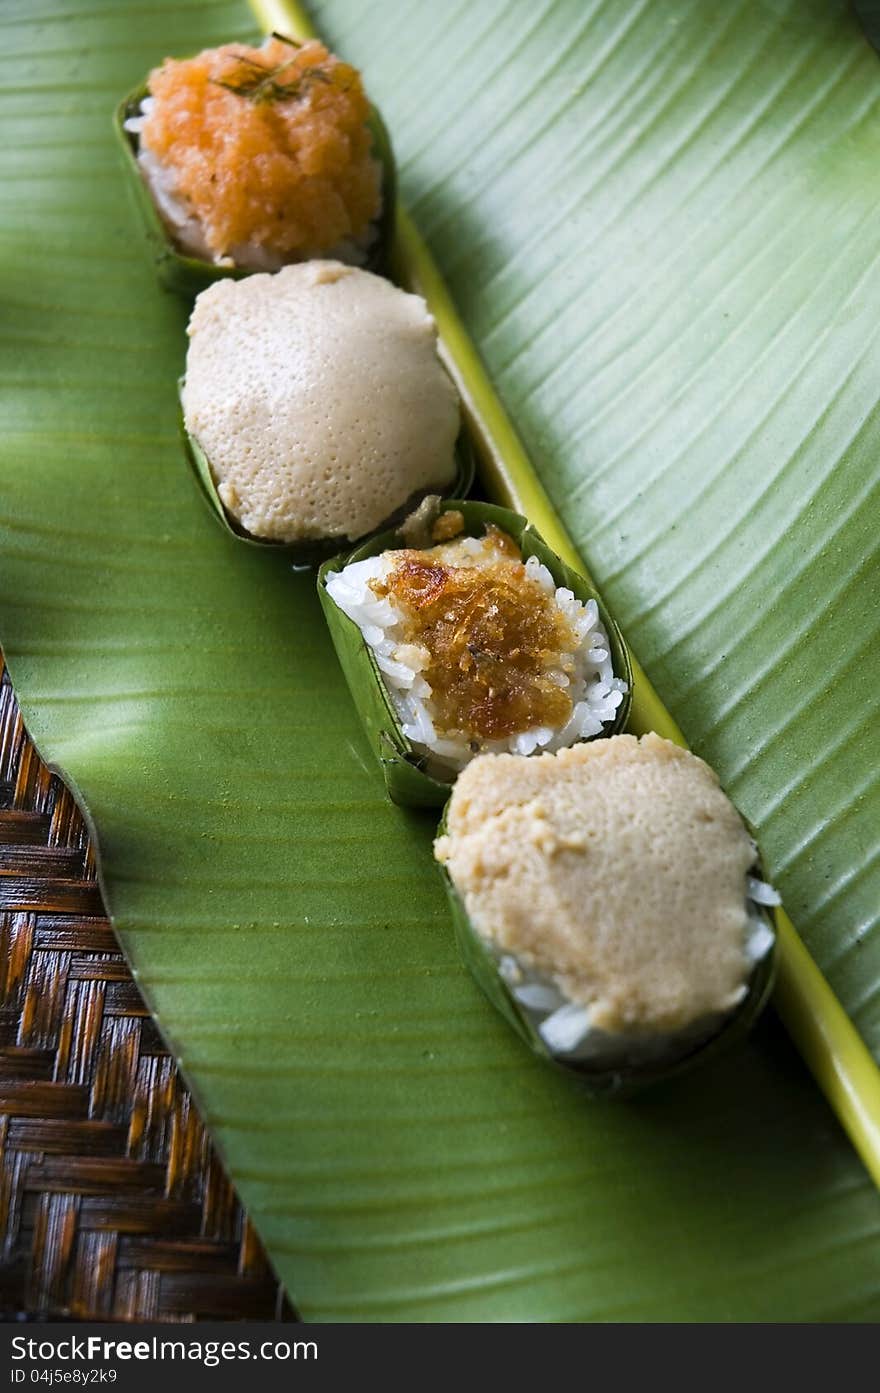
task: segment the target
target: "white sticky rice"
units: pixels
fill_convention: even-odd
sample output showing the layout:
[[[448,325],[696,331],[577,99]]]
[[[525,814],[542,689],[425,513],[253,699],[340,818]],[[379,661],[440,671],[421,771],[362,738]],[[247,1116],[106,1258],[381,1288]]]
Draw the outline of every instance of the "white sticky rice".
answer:
[[[540,726],[498,741],[475,741],[436,730],[432,712],[431,689],[421,672],[428,662],[426,650],[405,640],[406,616],[390,596],[379,598],[370,587],[370,581],[382,581],[393,571],[401,554],[393,551],[350,564],[327,578],[326,589],[338,607],[360,628],[392,697],[404,736],[427,761],[428,770],[444,778],[461,770],[476,753],[511,753],[523,755],[556,750],[600,734],[605,724],[613,722],[626,692],[626,683],[613,673],[609,644],[594,599],[582,604],[569,589],[557,586],[550,572],[534,555],[525,561],[526,575],[550,595],[575,632],[578,642],[571,672],[555,670],[547,675],[570,695],[573,711],[563,728]],[[442,564],[476,566],[491,564],[500,555],[483,540],[464,536],[443,549]]]
[[[217,255],[207,245],[202,224],[186,198],[178,191],[175,173],[144,145],[141,137],[145,122],[155,105],[155,98],[147,96],[142,100],[138,114],[125,119],[124,130],[138,139],[137,161],[142,176],[161,218],[180,250],[187,254],[223,267],[239,267],[254,271],[275,272],[293,260],[311,259],[311,255],[286,259],[251,241],[231,247],[225,254]],[[378,235],[378,222],[381,212],[381,206],[376,218],[361,239],[346,238],[333,247],[319,252],[322,258],[340,261],[348,265],[364,266]]]
[[[672,1036],[657,1033],[613,1034],[591,1025],[589,1007],[570,1000],[552,978],[538,972],[513,954],[498,951],[493,943],[480,935],[484,946],[497,963],[498,971],[516,1001],[552,1055],[566,1062],[579,1062],[610,1068],[657,1064],[679,1057],[707,1040],[720,1029],[725,1019],[723,1015],[706,1016]],[[747,875],[745,889],[748,929],[744,950],[750,969],[749,982],[743,984],[733,1010],[741,1005],[747,994],[754,969],[772,949],[776,938],[763,911],[782,902],[780,896],[768,883]]]

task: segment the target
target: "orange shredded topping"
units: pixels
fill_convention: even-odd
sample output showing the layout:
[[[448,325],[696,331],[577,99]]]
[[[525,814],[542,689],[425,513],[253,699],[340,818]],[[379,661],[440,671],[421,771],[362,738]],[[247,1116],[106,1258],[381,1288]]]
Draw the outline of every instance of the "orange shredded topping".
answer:
[[[499,558],[483,566],[445,565],[429,551],[404,551],[390,576],[371,585],[377,595],[391,594],[409,617],[406,639],[427,649],[430,661],[422,673],[431,687],[435,727],[446,733],[463,733],[468,739],[489,740],[509,737],[540,725],[563,726],[572,712],[568,690],[557,685],[548,674],[548,669],[570,670],[577,640],[570,624],[541,585],[527,576],[516,542],[501,530],[490,526],[487,537]]]
[[[434,522],[431,531],[431,536],[434,541],[439,543],[453,539],[463,531],[464,525],[463,514],[458,510],[449,510],[440,514]]]
[[[150,74],[149,90],[156,103],[144,125],[140,140],[175,174],[178,192],[189,202],[202,225],[208,245],[216,256],[227,256],[232,248],[250,242],[291,261],[325,253],[346,238],[361,239],[380,210],[381,169],[371,153],[372,139],[366,124],[370,111],[359,73],[314,40],[299,47],[274,37],[262,49],[234,44],[203,52],[190,60],[167,60]]]

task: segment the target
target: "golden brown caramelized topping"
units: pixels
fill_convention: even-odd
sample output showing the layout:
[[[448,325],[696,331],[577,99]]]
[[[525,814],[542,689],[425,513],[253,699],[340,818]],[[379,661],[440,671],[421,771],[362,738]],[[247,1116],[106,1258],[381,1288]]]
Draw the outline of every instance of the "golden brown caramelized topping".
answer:
[[[460,535],[464,527],[464,521],[463,514],[458,510],[449,510],[440,514],[434,522],[431,531],[431,537],[437,543],[448,541]]]
[[[446,548],[401,552],[395,568],[384,581],[371,583],[377,595],[391,595],[409,618],[406,640],[422,647],[429,656],[422,674],[431,687],[435,727],[447,733],[460,732],[473,741],[502,739],[541,725],[563,726],[573,709],[568,692],[552,675],[570,669],[577,640],[571,626],[544,588],[527,575],[518,546],[507,533],[489,526],[483,556],[474,564],[448,564],[442,557]]]
[[[156,102],[144,125],[141,140],[174,174],[178,193],[189,202],[203,227],[207,243],[216,256],[251,242],[288,260],[330,251],[346,239],[363,237],[380,208],[380,170],[371,153],[368,104],[359,73],[315,41],[299,45],[275,36],[261,49],[233,43],[182,61],[168,60],[150,74],[149,90]]]

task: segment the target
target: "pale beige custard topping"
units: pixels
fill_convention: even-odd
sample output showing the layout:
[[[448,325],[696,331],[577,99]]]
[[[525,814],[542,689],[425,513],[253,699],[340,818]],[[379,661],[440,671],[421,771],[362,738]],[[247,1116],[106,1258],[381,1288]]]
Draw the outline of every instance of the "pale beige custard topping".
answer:
[[[621,735],[535,757],[488,755],[475,758],[458,778],[449,805],[446,835],[437,840],[435,852],[450,874],[476,931],[495,948],[556,983],[569,1000],[589,1008],[590,1027],[614,1034],[671,1034],[734,1008],[744,996],[752,963],[745,948],[750,930],[745,879],[755,860],[755,844],[712,770],[701,759],[652,733],[641,738]]]
[[[446,488],[455,475],[454,445],[460,422],[457,392],[438,357],[436,326],[421,297],[403,292],[383,278],[338,262],[312,261],[237,281],[219,281],[198,296],[189,324],[189,345],[183,401],[186,428],[205,454],[224,506],[251,535],[288,542],[336,537],[355,540],[378,527],[416,494]]]

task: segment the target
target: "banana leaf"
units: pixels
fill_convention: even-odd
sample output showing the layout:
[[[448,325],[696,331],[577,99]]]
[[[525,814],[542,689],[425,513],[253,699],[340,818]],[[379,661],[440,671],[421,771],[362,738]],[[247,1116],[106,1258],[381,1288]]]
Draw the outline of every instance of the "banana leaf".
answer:
[[[880,47],[880,3],[876,0],[853,0],[853,8],[860,21],[869,40],[876,47]]]
[[[550,496],[633,650],[696,751],[716,768],[739,809],[758,827],[769,871],[802,935],[876,1056],[880,1056],[880,777],[869,750],[880,703],[877,588],[880,274],[873,235],[880,136],[880,63],[846,0],[742,0],[726,5],[555,0],[539,10],[497,0],[480,7],[480,23],[412,23],[409,10],[390,4],[380,22],[351,0],[318,0],[309,10],[320,31],[366,69],[395,138],[403,200],[430,246]],[[422,65],[456,73],[455,89],[430,103]]]
[[[373,537],[360,546],[325,563],[318,574],[318,595],[339,661],[368,740],[379,763],[390,797],[404,807],[442,807],[448,798],[452,779],[444,780],[429,774],[402,730],[376,660],[356,624],[338,609],[325,588],[329,575],[347,565],[401,545],[401,536],[392,529]],[[609,736],[623,729],[631,705],[633,677],[629,657],[620,632],[591,585],[562,562],[524,518],[497,506],[452,498],[439,511],[454,509],[462,513],[466,535],[479,536],[490,522],[508,533],[517,543],[524,558],[535,555],[552,573],[558,586],[567,586],[583,603],[593,598],[599,606],[600,619],[608,636],[614,672],[627,684],[626,693],[612,721],[603,730]]]
[[[0,632],[31,731],[83,801],[100,842],[102,884],[125,947],[276,1263],[308,1318],[876,1320],[880,1205],[865,1171],[773,1016],[728,1058],[629,1104],[585,1103],[574,1084],[529,1058],[462,971],[430,850],[434,819],[388,804],[338,670],[309,575],[292,572],[281,555],[241,546],[212,523],[180,458],[174,385],[184,360],[184,307],[157,291],[115,162],[109,112],[162,55],[252,35],[253,19],[239,2],[119,5],[104,0],[9,0],[2,10],[4,147]],[[769,870],[847,1007],[876,1045],[879,995],[872,838],[878,820],[865,752],[878,685],[869,629],[878,421],[873,347],[880,290],[874,264],[877,60],[842,4],[550,3],[537,12],[508,0],[461,8],[332,0],[314,11],[326,37],[362,67],[394,135],[404,186],[553,497],[629,638],[701,754],[711,759],[760,834]]]

